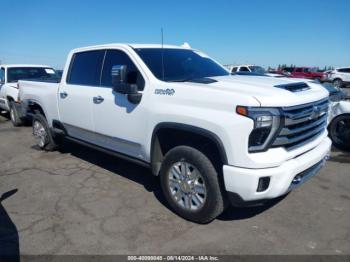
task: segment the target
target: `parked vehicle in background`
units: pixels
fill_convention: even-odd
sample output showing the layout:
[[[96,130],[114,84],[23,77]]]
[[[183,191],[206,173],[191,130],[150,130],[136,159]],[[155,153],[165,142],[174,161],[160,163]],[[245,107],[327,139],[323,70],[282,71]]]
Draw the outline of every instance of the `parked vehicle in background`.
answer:
[[[287,67],[280,69],[278,72],[292,78],[303,78],[316,80],[320,82],[322,82],[325,78],[326,76],[324,72],[320,72],[317,68],[307,67]]]
[[[236,66],[230,66],[229,69],[230,70],[232,74],[240,73],[245,74],[247,73],[249,76],[249,72],[250,73],[256,74],[269,76],[276,77],[283,77],[284,75],[276,73],[270,73],[266,71],[263,67],[254,65],[238,65]]]
[[[54,150],[64,138],[122,157],[151,169],[153,174],[160,177],[160,184],[166,200],[175,212],[186,219],[201,223],[210,222],[222,212],[229,202],[234,205],[247,205],[284,195],[302,184],[319,171],[328,156],[331,144],[326,132],[328,105],[328,93],[321,85],[314,83],[303,83],[285,78],[231,75],[228,71],[205,54],[197,50],[175,46],[149,45],[113,44],[75,49],[69,54],[61,82],[55,83],[32,81],[20,81],[20,97],[25,113],[33,116],[33,133],[38,146],[44,150]]]
[[[334,146],[341,150],[350,151],[350,97],[343,91],[336,87],[335,87],[328,84],[324,86],[330,94],[330,104],[328,122],[328,127],[329,135],[332,141]]]
[[[14,126],[18,126],[22,124],[22,118],[21,111],[18,107],[18,86],[17,81],[25,79],[48,79],[57,78],[56,74],[53,68],[45,65],[0,65],[0,110],[4,110],[10,112],[10,117],[12,122]]]
[[[58,77],[61,78],[63,73],[63,70],[55,70],[57,74]]]
[[[334,86],[341,88],[341,87],[345,87],[349,85],[350,85],[350,67],[343,67],[341,68],[337,68],[331,71],[327,74],[327,81],[332,82]]]

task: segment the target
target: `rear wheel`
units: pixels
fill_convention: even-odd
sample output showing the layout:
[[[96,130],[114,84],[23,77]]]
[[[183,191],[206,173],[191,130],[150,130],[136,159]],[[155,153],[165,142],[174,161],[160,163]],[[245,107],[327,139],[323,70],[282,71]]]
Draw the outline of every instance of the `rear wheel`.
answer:
[[[19,112],[18,114],[16,107],[15,102],[11,101],[13,102],[10,102],[10,118],[13,125],[13,126],[17,127],[23,125],[23,122],[19,116]]]
[[[41,149],[47,151],[51,151],[56,150],[57,146],[56,142],[55,142],[50,130],[46,119],[43,115],[39,114],[36,114],[33,118],[33,133],[37,146]]]
[[[161,168],[160,173],[161,187],[167,201],[171,207],[177,214],[186,219],[199,223],[208,223],[214,219],[224,211],[224,200],[223,191],[220,186],[217,172],[210,160],[201,152],[191,147],[185,146],[178,146],[169,151],[166,155]]]
[[[329,127],[329,135],[332,141],[334,146],[342,150],[349,151],[350,151],[350,115],[341,115],[332,120],[332,121]]]

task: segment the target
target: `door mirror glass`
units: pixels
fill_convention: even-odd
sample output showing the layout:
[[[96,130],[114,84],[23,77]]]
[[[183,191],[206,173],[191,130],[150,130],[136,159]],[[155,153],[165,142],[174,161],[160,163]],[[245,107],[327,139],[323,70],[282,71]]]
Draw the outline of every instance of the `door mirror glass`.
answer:
[[[127,78],[127,66],[125,65],[114,65],[111,70],[112,78],[113,91],[118,93],[125,94],[127,95],[128,99],[131,103],[136,104],[140,103],[142,97],[142,93],[139,93],[137,84],[129,84]]]
[[[114,65],[112,68],[111,72],[112,76],[112,83],[113,87],[117,87],[119,85],[124,84],[126,83],[127,73],[127,66],[125,65]]]

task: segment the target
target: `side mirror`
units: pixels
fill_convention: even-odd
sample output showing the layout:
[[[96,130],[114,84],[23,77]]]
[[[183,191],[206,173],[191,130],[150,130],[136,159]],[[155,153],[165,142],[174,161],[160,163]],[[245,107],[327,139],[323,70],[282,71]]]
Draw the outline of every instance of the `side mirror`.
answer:
[[[126,83],[127,71],[127,66],[125,65],[114,65],[112,68],[111,72],[112,78],[112,83],[113,87],[115,87],[121,84],[122,84]]]
[[[128,84],[127,81],[127,66],[125,65],[113,65],[112,70],[111,69],[113,90],[118,93],[125,94],[128,96],[128,100],[132,103],[135,104],[140,103],[143,94],[138,92],[138,86],[135,84]]]

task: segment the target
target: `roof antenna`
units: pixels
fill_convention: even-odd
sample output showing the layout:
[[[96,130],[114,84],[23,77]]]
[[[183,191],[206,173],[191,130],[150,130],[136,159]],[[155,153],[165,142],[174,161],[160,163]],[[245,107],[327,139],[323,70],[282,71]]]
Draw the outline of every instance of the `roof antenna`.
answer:
[[[162,54],[161,52],[162,60],[162,79],[164,82],[164,44],[163,39],[164,41],[163,32],[163,28],[161,28],[161,42]]]

